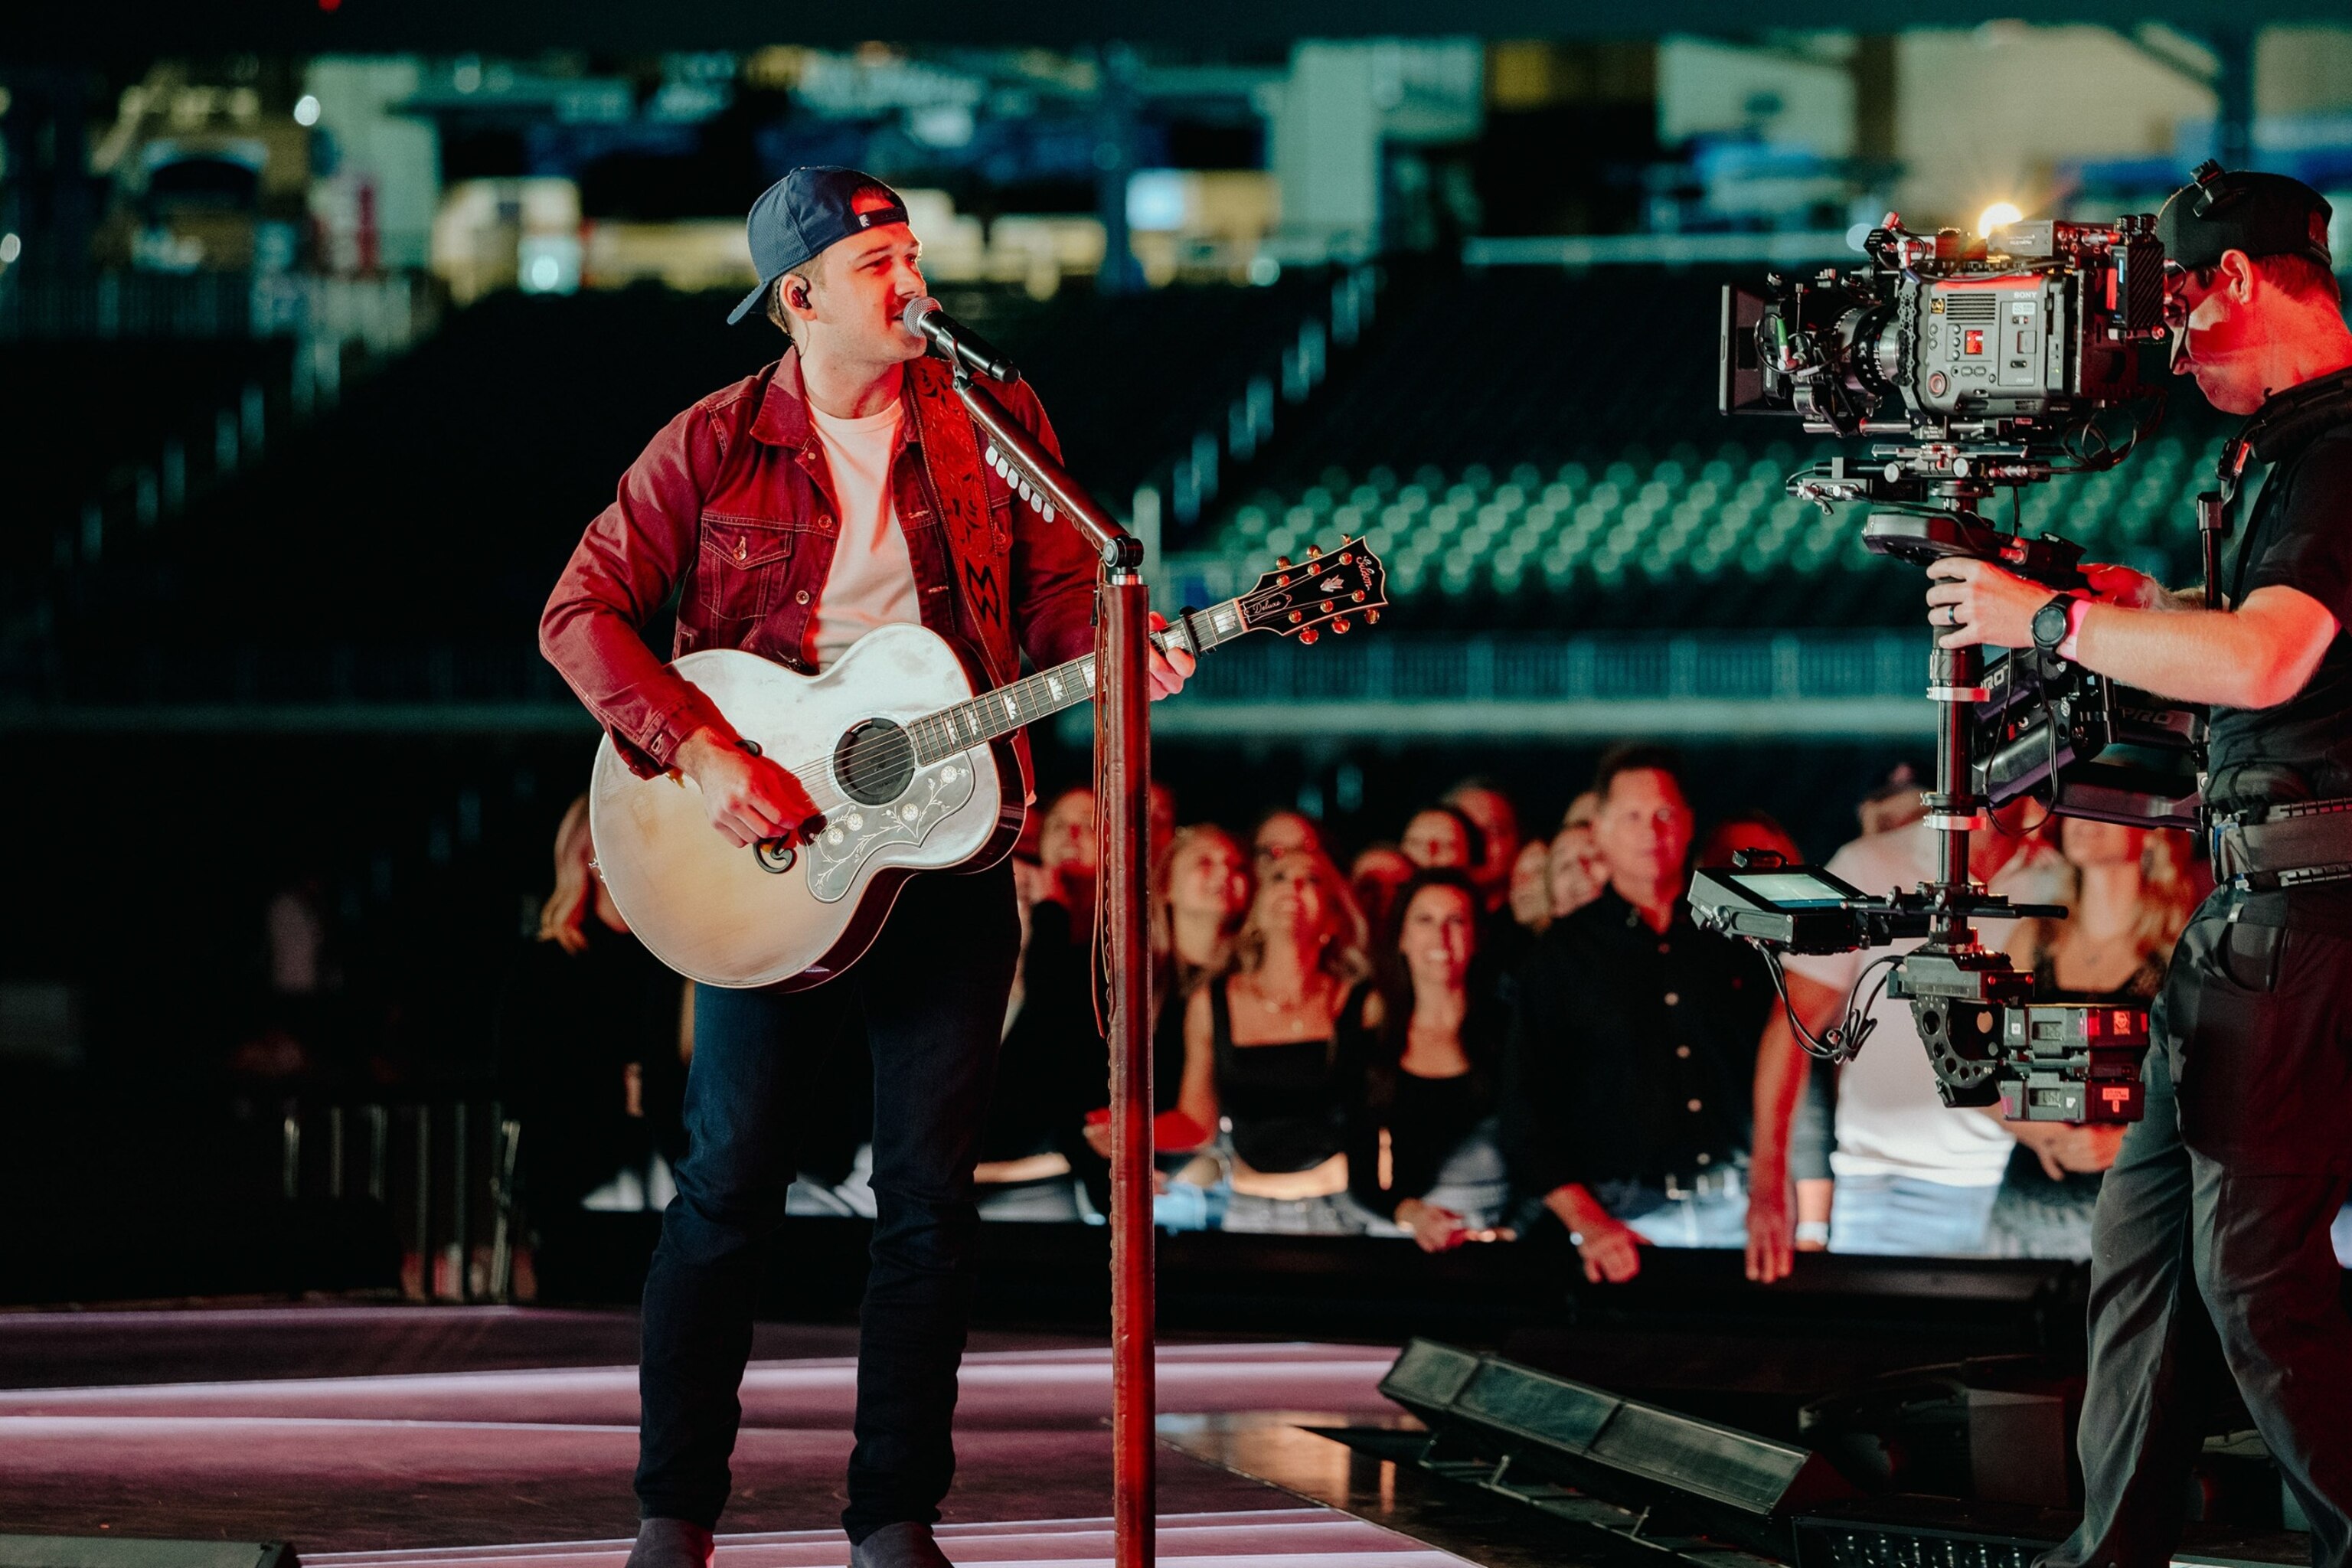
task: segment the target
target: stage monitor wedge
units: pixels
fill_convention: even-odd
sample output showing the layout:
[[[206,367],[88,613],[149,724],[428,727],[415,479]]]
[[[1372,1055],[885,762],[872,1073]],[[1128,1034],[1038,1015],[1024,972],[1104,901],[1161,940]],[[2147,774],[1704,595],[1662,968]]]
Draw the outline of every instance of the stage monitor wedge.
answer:
[[[240,1542],[198,1540],[163,1540],[110,1536],[96,1537],[0,1534],[0,1568],[300,1568],[294,1548],[284,1542]]]
[[[1504,1360],[1417,1338],[1410,1342],[1380,1384],[1382,1394],[1411,1410],[1440,1435],[1459,1434],[1483,1451],[1538,1463],[1547,1456],[1584,1467],[1597,1466],[1653,1487],[1662,1487],[1765,1521],[1782,1521],[1794,1512],[1854,1495],[1854,1487],[1815,1452],[1622,1397]]]

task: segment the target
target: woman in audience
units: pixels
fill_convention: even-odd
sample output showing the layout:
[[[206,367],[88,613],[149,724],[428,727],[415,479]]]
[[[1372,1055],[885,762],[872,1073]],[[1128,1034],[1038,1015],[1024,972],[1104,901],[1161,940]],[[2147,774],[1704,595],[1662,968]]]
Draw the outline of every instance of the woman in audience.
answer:
[[[1343,1058],[1358,1062],[1348,1151],[1351,1191],[1359,1204],[1405,1229],[1424,1251],[1444,1251],[1470,1239],[1491,1239],[1508,1194],[1496,1133],[1492,1066],[1498,1058],[1504,1018],[1469,983],[1481,913],[1477,889],[1463,872],[1449,868],[1422,870],[1405,886],[1378,951],[1377,987],[1365,993],[1342,1021]]]
[[[992,1097],[977,1142],[976,1198],[987,1218],[1056,1220],[1083,1218],[1072,1163],[1087,1110],[1099,1100],[1105,1046],[1097,1026],[1088,960],[1097,868],[1093,791],[1079,785],[1060,793],[1042,815],[1038,840],[1040,896],[1030,905],[1016,984],[1017,1004],[1005,1024]]]
[[[1696,862],[1700,868],[1727,868],[1733,865],[1736,854],[1745,851],[1765,851],[1779,856],[1785,864],[1802,864],[1802,853],[1788,832],[1772,815],[1757,808],[1745,808],[1727,815],[1711,828],[1701,844]]]
[[[2036,1000],[2147,1005],[2161,988],[2169,952],[2202,892],[2189,866],[2187,836],[2068,816],[2059,824],[2059,844],[2073,887],[2054,899],[2070,910],[2063,921],[2030,920],[2018,922],[2008,944],[2013,962],[2034,975]],[[2021,1142],[2013,1152],[1989,1223],[1986,1249],[1997,1256],[2088,1258],[2092,1217],[2103,1174],[2070,1172]]]
[[[1207,1141],[1215,1131],[1213,1124],[1195,1124],[1178,1109],[1185,1071],[1185,1018],[1192,996],[1230,965],[1234,937],[1252,900],[1253,885],[1244,850],[1229,834],[1212,823],[1178,828],[1168,851],[1156,865],[1151,885],[1150,928],[1155,969],[1153,995],[1156,1016],[1153,1041],[1155,1142],[1161,1151],[1188,1151]],[[1108,1110],[1097,1109],[1087,1119],[1083,1136],[1093,1159],[1084,1162],[1081,1173],[1097,1207],[1108,1205]]]
[[[1193,994],[1185,1014],[1185,1072],[1177,1110],[1192,1129],[1214,1129],[1223,1118],[1230,1138],[1230,1166],[1218,1184],[1228,1195],[1223,1228],[1300,1234],[1360,1232],[1364,1217],[1348,1197],[1347,1109],[1355,1095],[1339,1049],[1339,1023],[1366,972],[1363,922],[1336,867],[1320,851],[1284,853],[1263,875],[1234,943],[1231,969]]]
[[[1443,804],[1420,809],[1407,823],[1400,843],[1405,856],[1419,867],[1454,867],[1466,870],[1477,864],[1483,854],[1483,836],[1475,825],[1457,807]]]

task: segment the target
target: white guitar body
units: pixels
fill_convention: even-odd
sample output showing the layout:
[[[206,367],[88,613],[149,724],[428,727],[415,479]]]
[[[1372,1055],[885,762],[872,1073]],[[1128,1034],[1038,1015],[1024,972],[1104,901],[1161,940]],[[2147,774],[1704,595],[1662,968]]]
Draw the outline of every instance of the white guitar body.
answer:
[[[844,761],[843,738],[862,731],[869,756],[888,731],[977,695],[961,656],[940,636],[910,623],[877,628],[823,673],[808,678],[747,651],[709,650],[686,654],[670,667],[703,692],[743,738],[800,777],[826,819],[814,841],[797,849],[734,847],[711,825],[695,784],[679,773],[639,778],[622,762],[608,735],[599,746],[589,795],[598,872],[631,928],[663,963],[698,983],[722,987],[804,989],[836,976],[870,946],[906,879],[916,871],[984,868],[1009,852],[1024,814],[1016,762],[988,740],[923,766],[907,747],[879,747],[903,764],[859,772]]]
[[[598,752],[589,795],[598,870],[624,918],[646,948],[676,972],[714,987],[807,989],[840,974],[870,947],[905,880],[920,871],[982,870],[1011,851],[1025,811],[1011,738],[1025,725],[1094,699],[1096,673],[1091,653],[992,689],[959,648],[922,626],[905,623],[874,630],[822,674],[808,678],[746,651],[708,650],[684,655],[670,667],[709,698],[742,739],[799,777],[825,822],[813,842],[736,847],[712,826],[694,783],[675,773],[643,780],[630,771],[607,736]],[[1357,541],[1344,540],[1334,552],[1279,563],[1248,592],[1204,610],[1185,610],[1155,641],[1198,655],[1249,632],[1265,631],[1311,646],[1324,628],[1344,636],[1356,617],[1371,626],[1386,603],[1381,563]]]

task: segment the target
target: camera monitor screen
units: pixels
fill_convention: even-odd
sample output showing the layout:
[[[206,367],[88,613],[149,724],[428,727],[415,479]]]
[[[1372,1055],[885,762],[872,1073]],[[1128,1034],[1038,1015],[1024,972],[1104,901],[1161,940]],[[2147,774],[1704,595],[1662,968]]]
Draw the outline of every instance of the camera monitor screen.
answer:
[[[1857,896],[1856,890],[1823,874],[1802,867],[1768,871],[1733,871],[1717,873],[1722,879],[1762,905],[1783,910],[1830,909],[1840,907],[1845,900]]]

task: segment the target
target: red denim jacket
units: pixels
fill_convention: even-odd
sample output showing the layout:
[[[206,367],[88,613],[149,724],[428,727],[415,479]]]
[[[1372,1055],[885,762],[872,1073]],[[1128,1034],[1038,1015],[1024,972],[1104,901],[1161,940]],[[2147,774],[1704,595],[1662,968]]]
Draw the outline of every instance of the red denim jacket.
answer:
[[[815,668],[809,635],[837,540],[839,508],[806,404],[796,350],[772,365],[698,402],[665,426],[622,478],[615,500],[592,522],[559,579],[540,623],[540,648],[607,731],[628,766],[647,777],[670,766],[678,744],[703,724],[727,728],[713,704],[646,647],[642,629],[677,589],[673,656],[709,647],[750,650],[806,673]],[[1066,520],[1045,521],[981,462],[968,416],[953,399],[945,365],[926,359],[907,365],[906,410],[891,474],[897,514],[907,535],[923,625],[973,649],[995,684],[1015,678],[1024,649],[1042,668],[1091,650],[1095,554]],[[1020,382],[993,394],[1056,457],[1059,447],[1034,392]],[[944,527],[985,497],[986,525]],[[1025,783],[1031,770],[1024,739],[1015,737]]]

